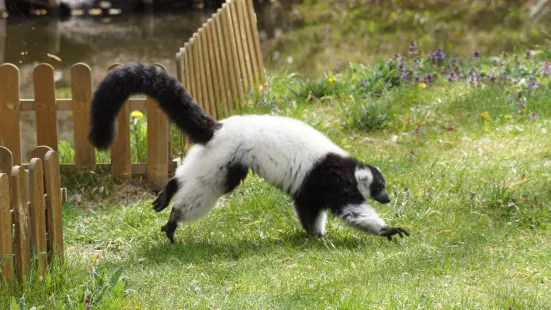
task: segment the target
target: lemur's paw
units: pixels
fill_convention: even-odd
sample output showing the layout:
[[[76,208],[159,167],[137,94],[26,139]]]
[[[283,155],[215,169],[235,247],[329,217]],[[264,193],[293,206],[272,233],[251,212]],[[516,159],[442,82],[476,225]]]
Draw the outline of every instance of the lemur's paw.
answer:
[[[153,202],[152,205],[153,205],[153,209],[157,212],[159,212],[163,210],[167,207],[169,203],[166,200],[166,194],[162,191],[161,191]]]
[[[411,235],[410,234],[406,229],[399,227],[385,227],[381,229],[380,234],[382,236],[387,237],[388,241],[392,240],[392,236],[396,234],[398,234],[402,239],[404,234],[407,236]]]

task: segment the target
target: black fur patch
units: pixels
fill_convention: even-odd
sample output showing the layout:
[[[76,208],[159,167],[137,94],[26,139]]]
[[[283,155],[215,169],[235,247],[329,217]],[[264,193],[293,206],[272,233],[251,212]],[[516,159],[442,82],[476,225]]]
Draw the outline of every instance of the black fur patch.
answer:
[[[365,200],[357,188],[357,182],[355,176],[355,170],[359,163],[356,159],[349,157],[343,157],[337,154],[329,153],[315,165],[306,178],[301,188],[294,197],[296,207],[300,217],[311,221],[319,214],[320,210],[328,209],[337,215],[341,208],[349,204],[359,204]]]
[[[172,77],[169,73],[154,65],[145,63],[131,63],[121,65],[110,71],[100,83],[94,92],[91,104],[90,119],[91,127],[89,135],[90,142],[98,149],[107,149],[114,141],[116,134],[116,118],[125,101],[132,95],[142,93],[156,99],[160,107],[166,114],[178,127],[182,131],[189,134],[190,138],[197,144],[206,144],[213,136],[215,131],[223,126],[208,115],[193,99],[176,78]]]
[[[179,187],[179,183],[177,179],[175,178],[171,178],[167,183],[162,191],[158,194],[157,198],[153,201],[153,209],[157,212],[159,212],[165,209],[169,204],[172,199],[172,198],[177,191]]]
[[[240,164],[234,164],[229,166],[228,165],[225,183],[225,193],[228,193],[234,190],[246,177],[248,173],[248,167],[244,166]]]

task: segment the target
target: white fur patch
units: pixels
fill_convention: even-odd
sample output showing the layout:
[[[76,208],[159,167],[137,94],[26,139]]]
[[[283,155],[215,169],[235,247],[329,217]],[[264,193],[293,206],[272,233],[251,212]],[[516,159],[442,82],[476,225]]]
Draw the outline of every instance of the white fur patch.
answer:
[[[345,222],[366,232],[374,234],[378,234],[382,228],[386,226],[385,222],[378,214],[373,208],[366,203],[361,204],[351,204],[344,207],[339,215]]]
[[[181,166],[177,168],[175,175],[181,185],[180,190],[174,195],[174,207],[179,209],[184,220],[196,219],[204,215],[215,206],[217,200],[223,194],[226,177],[225,167],[232,164],[240,164],[247,167],[264,179],[271,185],[287,191],[292,195],[299,189],[308,173],[315,163],[330,152],[345,156],[349,154],[336,145],[322,133],[303,122],[289,117],[266,115],[236,115],[220,121],[223,125],[205,146],[196,145],[189,150]]]
[[[326,231],[325,232],[325,228],[327,221],[327,213],[324,211],[322,211],[318,216],[315,221],[313,229],[313,234],[320,235],[325,235]]]
[[[371,192],[370,187],[373,181],[373,177],[372,173],[369,168],[360,168],[355,170],[355,176],[358,184],[357,187],[360,192],[362,195],[366,200],[371,197]]]

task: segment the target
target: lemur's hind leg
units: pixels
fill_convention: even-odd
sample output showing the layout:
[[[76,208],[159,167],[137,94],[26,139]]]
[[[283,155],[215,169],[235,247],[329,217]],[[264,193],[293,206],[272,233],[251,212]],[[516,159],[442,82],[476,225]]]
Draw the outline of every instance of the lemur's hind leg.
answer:
[[[178,179],[172,177],[167,183],[163,189],[161,190],[152,204],[154,211],[159,212],[163,210],[168,206],[174,195],[177,191],[179,187]]]
[[[181,185],[175,195],[172,210],[169,218],[166,224],[161,229],[174,244],[174,233],[180,222],[192,222],[202,218],[215,207],[220,197],[234,190],[247,175],[248,168],[240,165],[230,165],[214,171],[204,170],[202,174],[195,175],[195,179],[189,179],[180,181]]]
[[[385,222],[372,207],[365,203],[359,204],[348,204],[336,212],[336,215],[342,219],[346,223],[366,233],[378,235],[388,238],[388,240],[392,240],[392,236],[396,234],[403,238],[403,234],[410,236],[409,232],[403,228],[399,227],[388,227]]]

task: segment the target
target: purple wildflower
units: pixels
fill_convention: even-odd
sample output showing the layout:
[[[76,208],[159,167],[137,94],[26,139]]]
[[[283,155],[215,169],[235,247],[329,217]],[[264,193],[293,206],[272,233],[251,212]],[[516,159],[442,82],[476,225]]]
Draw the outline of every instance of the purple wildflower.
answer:
[[[417,45],[416,41],[412,41],[409,46],[408,54],[414,56],[412,55],[417,55],[418,53],[417,49]]]
[[[364,80],[363,79],[360,83],[362,87],[365,87],[363,88],[367,87],[367,82]]]
[[[426,56],[427,59],[431,59],[434,62],[438,62],[443,61],[446,57],[446,55],[443,50],[439,49],[437,49],[431,54]]]
[[[472,85],[477,88],[480,83],[480,75],[475,71],[471,71],[468,76],[467,79],[467,81],[469,85]]]
[[[530,115],[530,120],[533,121],[537,120],[539,117],[535,112],[531,112]]]
[[[455,66],[454,70],[449,73],[447,77],[448,81],[453,82],[454,82],[463,77],[463,74],[459,66]]]
[[[412,77],[412,72],[410,71],[406,71],[401,74],[401,76],[402,80],[406,83],[410,82],[409,81]]]
[[[276,113],[280,113],[280,111],[279,107],[274,105],[274,112]]]
[[[412,72],[411,71],[405,70],[405,65],[402,63],[400,63],[400,64],[398,67],[401,79],[406,83],[408,83],[412,76]]]
[[[434,76],[434,74],[432,73],[428,73],[421,77],[417,77],[417,82],[423,82],[428,85],[432,83]]]
[[[473,59],[475,60],[479,58],[480,54],[481,53],[477,50],[475,50],[474,52],[473,50],[472,56],[473,54]]]

